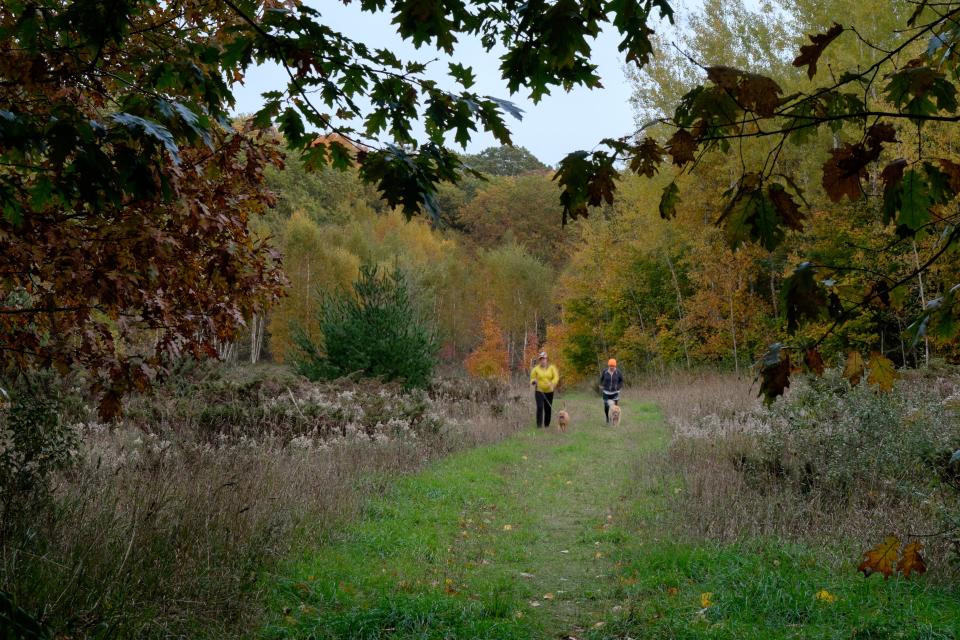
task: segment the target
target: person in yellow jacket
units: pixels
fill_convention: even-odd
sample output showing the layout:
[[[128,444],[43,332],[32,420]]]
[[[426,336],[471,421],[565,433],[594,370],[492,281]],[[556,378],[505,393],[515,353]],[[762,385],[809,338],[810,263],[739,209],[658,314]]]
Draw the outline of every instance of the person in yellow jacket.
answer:
[[[556,365],[548,364],[547,352],[540,352],[538,359],[538,364],[532,368],[530,378],[531,385],[535,387],[536,419],[537,427],[550,427],[554,391],[559,382],[559,373]]]

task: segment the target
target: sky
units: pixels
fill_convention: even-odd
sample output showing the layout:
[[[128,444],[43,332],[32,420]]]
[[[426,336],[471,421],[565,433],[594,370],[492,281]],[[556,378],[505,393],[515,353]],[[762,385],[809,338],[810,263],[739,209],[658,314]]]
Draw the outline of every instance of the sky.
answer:
[[[446,75],[448,59],[472,66],[477,77],[476,85],[470,89],[476,93],[511,100],[525,112],[521,122],[507,116],[514,144],[525,147],[545,163],[554,165],[569,152],[581,149],[590,150],[603,138],[624,136],[634,131],[634,117],[629,101],[633,89],[625,75],[618,50],[619,36],[613,28],[602,33],[594,43],[593,57],[604,87],[592,90],[578,88],[568,93],[559,88],[535,105],[524,93],[511,96],[499,74],[499,61],[497,52],[486,53],[477,39],[462,37],[452,58],[442,57],[431,65],[438,77]],[[389,48],[403,60],[429,61],[439,56],[433,48],[417,49],[400,38],[390,23],[391,15],[363,13],[355,4],[348,6],[333,0],[323,0],[322,4],[312,3],[321,13],[326,24],[352,38],[373,46]],[[236,113],[253,113],[262,105],[261,92],[283,88],[283,72],[275,67],[263,66],[250,71],[243,86],[235,87]],[[490,134],[476,133],[465,152],[474,153],[499,144]]]

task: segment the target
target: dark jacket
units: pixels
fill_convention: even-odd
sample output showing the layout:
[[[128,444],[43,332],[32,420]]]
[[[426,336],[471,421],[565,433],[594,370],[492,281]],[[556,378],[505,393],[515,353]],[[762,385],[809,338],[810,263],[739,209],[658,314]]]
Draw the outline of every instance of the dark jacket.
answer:
[[[613,393],[621,390],[623,386],[623,377],[619,369],[615,368],[614,372],[611,374],[608,369],[604,369],[600,378],[600,383],[602,390],[611,393]]]

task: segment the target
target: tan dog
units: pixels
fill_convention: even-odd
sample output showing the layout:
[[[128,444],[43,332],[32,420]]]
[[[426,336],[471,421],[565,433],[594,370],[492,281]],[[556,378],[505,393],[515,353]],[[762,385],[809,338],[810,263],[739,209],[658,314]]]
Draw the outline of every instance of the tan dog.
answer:
[[[619,405],[614,405],[610,407],[609,415],[610,417],[610,422],[612,426],[617,427],[620,425],[621,415],[621,409]]]
[[[561,410],[558,414],[558,426],[561,433],[566,433],[568,429],[570,422],[570,417],[569,413],[565,410]]]

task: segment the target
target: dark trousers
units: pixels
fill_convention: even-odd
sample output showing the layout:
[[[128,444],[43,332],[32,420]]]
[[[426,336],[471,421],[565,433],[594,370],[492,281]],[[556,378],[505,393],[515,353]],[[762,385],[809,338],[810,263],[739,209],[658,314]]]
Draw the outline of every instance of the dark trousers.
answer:
[[[536,422],[538,427],[550,427],[552,403],[554,395],[553,392],[546,393],[535,390],[536,412]]]
[[[609,401],[612,401],[614,405],[619,405],[619,391],[614,395],[609,395],[603,394],[604,409],[606,420],[609,423],[609,408],[610,406]]]

